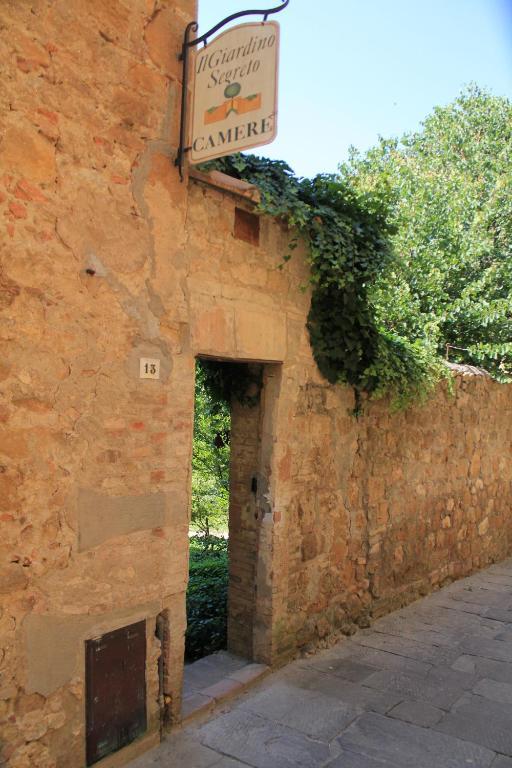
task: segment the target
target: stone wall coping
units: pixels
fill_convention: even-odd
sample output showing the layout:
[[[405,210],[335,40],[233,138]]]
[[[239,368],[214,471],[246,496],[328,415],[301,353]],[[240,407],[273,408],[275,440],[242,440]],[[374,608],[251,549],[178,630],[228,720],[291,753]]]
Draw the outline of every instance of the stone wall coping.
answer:
[[[254,203],[259,203],[261,195],[257,187],[242,180],[238,179],[216,170],[206,173],[190,167],[189,172],[189,176],[193,181],[200,182],[221,190],[241,197]]]
[[[445,364],[451,369],[453,373],[465,376],[483,376],[489,378],[491,378],[489,373],[484,369],[474,366],[466,364],[459,364],[453,363],[446,361]]]

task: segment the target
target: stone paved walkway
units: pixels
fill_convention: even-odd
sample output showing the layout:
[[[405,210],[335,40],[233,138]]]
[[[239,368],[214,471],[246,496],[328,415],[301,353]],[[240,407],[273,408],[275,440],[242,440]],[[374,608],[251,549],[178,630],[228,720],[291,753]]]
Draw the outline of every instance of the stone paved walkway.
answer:
[[[375,622],[371,629],[362,631],[331,649],[288,665],[236,700],[216,711],[206,723],[192,725],[167,739],[161,746],[130,764],[130,768],[324,768],[512,768],[512,558],[455,584]]]

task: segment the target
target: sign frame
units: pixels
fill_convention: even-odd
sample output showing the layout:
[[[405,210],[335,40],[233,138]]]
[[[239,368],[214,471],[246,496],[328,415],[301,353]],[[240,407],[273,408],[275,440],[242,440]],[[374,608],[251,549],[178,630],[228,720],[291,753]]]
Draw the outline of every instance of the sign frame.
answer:
[[[193,21],[188,24],[185,30],[181,53],[178,58],[182,63],[182,87],[181,110],[179,145],[175,165],[179,169],[180,181],[184,181],[184,174],[183,170],[186,154],[190,151],[191,147],[187,145],[188,111],[189,83],[189,67],[190,59],[189,52],[192,47],[202,43],[206,45],[208,38],[224,26],[235,19],[250,15],[263,16],[263,22],[267,20],[268,16],[283,11],[289,4],[290,0],[281,0],[281,6],[268,9],[247,10],[232,14],[224,19],[202,35],[194,39],[190,39],[192,34],[198,31],[198,21]]]
[[[193,53],[195,71],[189,135],[191,143],[190,152],[192,163],[201,163],[226,155],[271,143],[277,135],[278,75],[280,35],[279,25],[275,22],[258,22],[242,24],[232,27],[215,37],[211,45],[224,46],[211,52],[207,46]],[[239,66],[244,61],[219,66],[233,66],[235,70],[249,70],[246,76],[239,75],[240,83],[229,79],[213,88],[217,93],[218,102],[212,105],[213,92],[207,100],[205,85],[199,86],[198,80],[209,73],[211,78],[220,69],[207,69],[209,58],[226,50],[235,51],[237,44],[229,37],[233,33],[240,37],[238,47],[253,47],[254,58]],[[263,72],[255,77],[250,71],[251,66],[258,66],[258,71],[263,60],[263,68],[272,69],[273,77],[267,81]],[[233,124],[230,111],[246,122],[238,125]],[[259,92],[247,87],[247,75]],[[225,142],[235,144],[230,151],[226,150]],[[203,143],[203,149],[195,148],[196,141]],[[198,133],[202,122],[204,132],[202,136]],[[272,41],[271,47],[264,45],[268,41]],[[210,143],[210,149],[204,147],[204,143]],[[223,93],[222,98],[218,93],[219,87]],[[215,139],[221,142],[213,147]]]

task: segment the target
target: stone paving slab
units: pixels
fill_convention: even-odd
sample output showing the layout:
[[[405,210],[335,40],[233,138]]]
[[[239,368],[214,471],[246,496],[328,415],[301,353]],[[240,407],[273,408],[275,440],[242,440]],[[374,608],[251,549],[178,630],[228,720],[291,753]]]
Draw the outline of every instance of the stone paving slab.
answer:
[[[378,631],[385,634],[408,639],[418,642],[440,646],[452,646],[454,638],[454,632],[442,632],[425,623],[418,621],[409,620],[404,616],[401,621],[384,625],[379,625]]]
[[[379,671],[378,667],[344,658],[323,658],[319,657],[318,659],[312,659],[308,667],[325,673],[331,676],[340,677],[345,680],[357,683],[363,682],[375,672]]]
[[[218,705],[205,724],[191,725],[167,737],[158,748],[128,765],[133,768],[354,768],[512,768],[512,558],[376,621],[371,629],[365,630],[325,651],[299,659],[238,696],[220,711]],[[221,680],[247,684],[257,679],[261,669],[229,658],[220,678],[206,659],[198,669],[207,673],[203,678],[199,673],[194,683],[207,680],[214,693]],[[198,692],[189,686],[189,695]]]
[[[404,699],[428,703],[438,708],[447,710],[460,698],[465,690],[459,686],[453,686],[427,676],[422,676],[406,674],[385,670],[371,676],[365,681],[365,685],[385,691],[393,691],[401,695]]]
[[[186,664],[184,672],[184,687],[187,693],[197,692],[201,692],[208,687],[217,684],[223,679],[247,666],[250,663],[245,659],[235,656],[224,651],[220,651],[190,664]]]
[[[283,726],[271,720],[249,712],[236,710],[213,720],[199,729],[198,738],[200,743],[210,748],[242,760],[255,768],[321,768],[332,755],[328,744],[311,739],[297,730]]]
[[[429,664],[451,664],[455,659],[458,654],[457,649],[453,646],[446,647],[417,641],[406,638],[389,635],[375,631],[365,630],[354,637],[354,643],[362,645],[374,649],[385,651]]]
[[[361,709],[345,702],[339,698],[321,692],[301,688],[284,683],[275,685],[249,697],[240,705],[240,709],[258,714],[266,718],[295,729],[313,738],[324,741],[330,741],[361,713]]]
[[[354,683],[350,681],[304,669],[299,672],[298,668],[293,667],[284,674],[296,685],[302,688],[324,694],[335,699],[338,699],[353,707],[383,713],[388,711],[398,703],[403,700],[403,696],[393,691],[379,691],[366,686]]]
[[[473,637],[471,638],[466,638],[461,642],[460,647],[464,652],[476,656],[480,656],[497,661],[504,661],[512,664],[512,642],[505,642],[498,640],[482,640],[481,638]]]
[[[505,682],[512,683],[512,663],[494,660],[466,654],[462,654],[452,665],[452,669],[462,671],[474,675],[478,678],[489,678],[498,682]]]
[[[469,765],[480,768],[489,768],[496,754],[488,749],[464,740],[372,713],[366,713],[348,728],[337,741],[342,748],[378,760],[384,759],[397,768],[434,768],[438,766],[445,768],[465,768]]]
[[[498,755],[495,759],[490,768],[512,768],[512,759],[504,756]]]
[[[225,651],[220,651],[185,666],[184,675],[182,707],[182,718],[184,722],[203,715],[208,712],[216,705],[225,700],[240,694],[242,690],[268,674],[269,668],[265,665],[253,663]]]
[[[386,668],[412,672],[419,674],[427,674],[432,667],[432,664],[415,659],[393,652],[370,647],[357,644],[350,639],[342,642],[336,648],[332,658],[341,658],[368,665],[378,669]],[[325,653],[320,653],[315,657],[310,658],[305,662],[310,666],[314,666],[315,662],[315,658],[321,662]]]
[[[497,574],[493,574],[489,571],[485,571],[482,576],[479,582],[481,584],[491,584],[495,586],[497,585],[501,587],[505,586],[512,587],[512,576],[505,576]]]
[[[443,608],[463,614],[468,614],[476,616],[482,616],[487,609],[484,604],[472,602],[465,600],[454,600],[451,596],[447,596],[443,602],[436,603],[438,608]]]
[[[394,764],[384,760],[375,760],[367,756],[356,753],[347,752],[343,752],[340,756],[333,761],[329,763],[329,768],[394,768]]]
[[[464,691],[473,689],[480,677],[472,673],[465,670],[458,670],[453,667],[448,667],[441,665],[432,668],[426,675],[427,680],[436,682],[445,686],[452,686]]]
[[[389,716],[420,726],[429,727],[440,721],[444,715],[444,711],[433,706],[427,703],[415,701],[403,701],[388,712]]]
[[[473,689],[474,693],[482,696],[496,702],[512,705],[512,686],[510,683],[500,682],[484,678],[483,680],[479,681]]]
[[[466,694],[448,714],[438,723],[433,728],[442,732],[489,748],[508,756],[512,756],[512,706],[496,702],[480,696]]]
[[[484,614],[486,618],[493,619],[499,622],[504,622],[507,624],[512,624],[512,610],[500,608],[493,607],[489,609]],[[512,585],[511,588],[512,591]]]
[[[499,592],[505,592],[510,596],[510,588],[512,588],[512,579],[498,576],[489,576],[486,578],[482,578],[479,582],[479,586],[484,589],[490,589]]]
[[[419,618],[435,627],[440,631],[456,637],[456,632],[469,633],[475,629],[480,632],[489,634],[492,630],[496,630],[496,625],[491,619],[478,614],[473,614],[465,612],[455,611],[450,603],[447,608],[442,604],[439,606],[429,605],[431,606],[414,604],[411,608],[411,617]]]
[[[454,592],[450,595],[450,599],[457,602],[468,603],[483,606],[485,609],[495,605],[499,606],[503,604],[503,595],[506,594],[506,590],[499,591],[492,588],[485,588],[478,586],[470,589],[467,588],[463,591],[459,593]],[[507,594],[507,604],[510,605],[510,593]]]
[[[220,760],[222,756],[216,751],[200,744],[194,734],[181,731],[167,737],[161,745],[129,763],[129,768],[210,768]]]

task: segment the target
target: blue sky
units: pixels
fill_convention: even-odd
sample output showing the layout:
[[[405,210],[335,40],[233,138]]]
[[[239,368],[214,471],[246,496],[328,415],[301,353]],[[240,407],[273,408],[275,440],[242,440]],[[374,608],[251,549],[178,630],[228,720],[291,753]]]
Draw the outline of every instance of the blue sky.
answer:
[[[279,92],[279,132],[275,142],[254,151],[265,156],[286,160],[300,176],[335,171],[339,162],[346,159],[350,144],[362,150],[374,145],[379,136],[396,136],[415,129],[434,106],[451,102],[464,86],[473,81],[497,94],[512,97],[512,0],[317,0],[290,0],[289,7],[273,18],[281,24],[281,54]],[[265,8],[277,6],[280,0],[199,0],[200,34],[231,13],[247,8]]]

